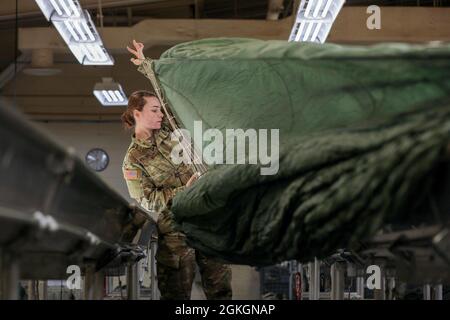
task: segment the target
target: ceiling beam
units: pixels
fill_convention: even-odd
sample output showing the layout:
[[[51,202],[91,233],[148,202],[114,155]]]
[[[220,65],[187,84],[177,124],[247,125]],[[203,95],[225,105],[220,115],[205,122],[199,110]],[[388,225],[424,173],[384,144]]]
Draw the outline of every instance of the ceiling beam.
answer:
[[[292,17],[275,21],[261,20],[177,19],[151,19],[145,20],[131,27],[106,27],[99,30],[106,47],[114,53],[126,53],[125,47],[133,39],[141,41],[148,47],[159,45],[174,45],[182,42],[215,37],[247,37],[267,40],[272,39],[287,40],[289,36],[293,23]],[[366,25],[367,18],[366,7],[344,7],[338,17],[328,38],[328,42],[347,43],[407,42],[424,42],[437,40],[444,41],[450,41],[450,8],[396,7],[382,7],[382,21],[380,30],[369,30]],[[19,30],[19,49],[23,51],[41,48],[50,48],[56,51],[68,52],[68,47],[53,28],[27,28]]]
[[[193,5],[196,0],[102,0],[102,9],[114,8],[140,6],[145,6],[146,10],[150,10],[186,6]],[[43,17],[42,12],[37,5],[35,1],[28,0],[26,1],[19,1],[18,19],[22,19],[38,17]],[[5,2],[5,5],[0,6],[0,21],[12,21],[16,18],[14,1]],[[86,1],[79,1],[83,9],[98,9],[98,0],[84,0]]]

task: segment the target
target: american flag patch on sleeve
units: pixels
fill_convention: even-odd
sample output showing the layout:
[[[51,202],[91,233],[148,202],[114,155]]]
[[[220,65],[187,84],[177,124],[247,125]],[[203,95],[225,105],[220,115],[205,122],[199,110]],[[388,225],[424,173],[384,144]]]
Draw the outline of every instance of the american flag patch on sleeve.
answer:
[[[125,169],[124,172],[124,178],[127,180],[138,180],[139,178],[139,174],[138,170],[134,169]]]

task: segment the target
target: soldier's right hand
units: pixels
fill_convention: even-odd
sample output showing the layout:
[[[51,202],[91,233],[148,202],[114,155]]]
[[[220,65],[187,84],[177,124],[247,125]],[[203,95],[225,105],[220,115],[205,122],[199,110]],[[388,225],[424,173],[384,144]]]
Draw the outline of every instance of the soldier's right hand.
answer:
[[[198,179],[199,175],[198,173],[194,173],[191,177],[186,184],[187,188],[188,187],[191,185]]]

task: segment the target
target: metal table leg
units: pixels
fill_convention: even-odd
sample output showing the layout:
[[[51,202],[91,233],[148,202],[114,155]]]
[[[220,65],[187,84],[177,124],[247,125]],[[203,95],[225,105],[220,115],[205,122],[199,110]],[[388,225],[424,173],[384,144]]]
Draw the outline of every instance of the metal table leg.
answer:
[[[308,267],[310,276],[309,283],[309,299],[312,300],[319,300],[320,298],[320,261],[315,258],[313,262],[308,263]]]
[[[28,283],[27,296],[28,294],[28,300],[36,300],[36,281],[34,280],[29,280]]]
[[[289,300],[293,300],[295,299],[294,294],[294,292],[296,288],[296,277],[297,273],[299,273],[300,266],[298,262],[295,260],[291,260],[293,261],[289,261],[288,265],[289,271]]]
[[[303,264],[298,263],[298,269],[300,274],[301,284],[300,289],[301,291],[301,295],[300,300],[303,300],[304,298],[304,293],[306,290],[306,285],[304,280],[305,278]]]
[[[320,268],[321,262],[315,258],[314,261],[314,270],[315,279],[314,281],[315,283],[314,300],[319,300],[320,298]]]
[[[423,287],[423,299],[426,300],[431,300],[431,286],[429,284],[425,284]]]
[[[331,300],[343,300],[344,298],[344,275],[345,273],[344,264],[340,262],[335,262],[331,267],[331,297],[330,295]]]
[[[289,268],[289,275],[288,298],[290,300],[294,300],[293,289],[294,291],[294,273],[292,270],[292,262],[291,260],[288,264]]]
[[[19,265],[16,258],[13,255],[1,248],[0,249],[0,300],[15,300],[19,299]]]
[[[384,267],[380,267],[380,289],[374,289],[374,299],[377,300],[386,300],[386,283],[385,272]]]
[[[433,289],[434,289],[434,300],[443,300],[443,285],[441,284],[437,284],[439,285],[435,285]]]
[[[139,298],[139,286],[138,267],[138,263],[129,263],[127,267],[127,296],[128,300],[138,300]]]
[[[157,300],[159,299],[158,290],[158,286],[156,270],[157,270],[156,263],[157,240],[157,236],[156,235],[152,235],[150,245],[150,267],[151,289],[151,300]]]
[[[313,262],[309,262],[308,265],[308,282],[309,286],[308,293],[309,297],[307,298],[310,300],[314,300],[315,282],[314,268],[314,264]]]
[[[95,272],[95,263],[88,263],[85,265],[84,288],[84,300],[99,300],[103,299],[104,295],[105,287],[105,280],[104,282],[105,277],[103,271]]]
[[[84,282],[83,289],[83,296],[84,300],[94,300],[94,291],[95,265],[91,263],[87,263],[85,266]]]
[[[42,284],[42,300],[48,300],[48,284],[46,280],[42,281],[39,282]]]
[[[389,300],[393,300],[394,298],[394,292],[396,284],[395,279],[396,278],[390,277],[388,278],[387,279],[387,283],[388,295],[387,299]]]
[[[362,277],[358,276],[356,279],[356,287],[357,293],[361,300],[365,298],[365,291],[364,293],[365,285],[365,281],[364,277]]]
[[[105,274],[103,271],[99,271],[94,274],[94,300],[101,300],[104,298],[105,294]]]

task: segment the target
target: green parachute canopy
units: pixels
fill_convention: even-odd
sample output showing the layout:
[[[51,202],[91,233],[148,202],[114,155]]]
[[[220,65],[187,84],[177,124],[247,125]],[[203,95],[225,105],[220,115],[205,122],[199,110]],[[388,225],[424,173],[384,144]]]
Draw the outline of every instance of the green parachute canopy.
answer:
[[[202,121],[203,130],[218,128],[226,138],[229,134],[226,129],[279,129],[279,151],[278,172],[273,175],[261,175],[261,164],[238,164],[216,165],[190,188],[175,197],[172,208],[176,221],[191,245],[208,254],[236,263],[263,265],[290,259],[307,260],[314,256],[323,256],[341,247],[350,247],[356,242],[373,235],[389,218],[402,215],[413,192],[420,192],[440,158],[448,139],[450,98],[450,45],[431,46],[398,44],[383,44],[372,46],[355,46],[221,38],[196,41],[178,45],[165,52],[153,66],[166,100],[180,123],[194,135],[194,121]],[[202,141],[204,149],[212,141]]]

